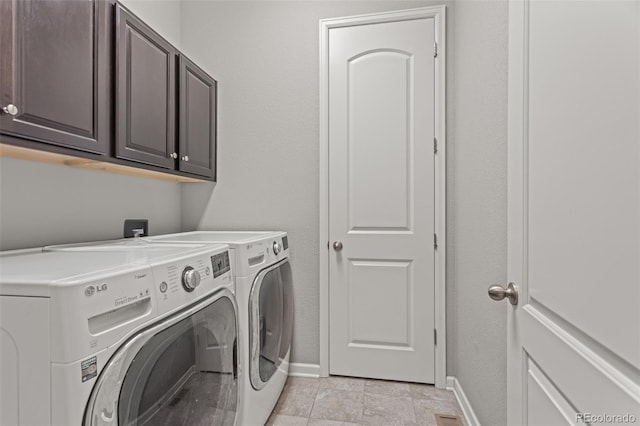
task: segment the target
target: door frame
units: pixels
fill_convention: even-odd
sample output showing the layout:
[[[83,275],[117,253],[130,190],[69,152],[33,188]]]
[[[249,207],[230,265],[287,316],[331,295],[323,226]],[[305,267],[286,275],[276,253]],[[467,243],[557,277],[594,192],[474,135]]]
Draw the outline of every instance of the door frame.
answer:
[[[320,85],[319,168],[319,267],[320,309],[319,313],[320,325],[320,356],[319,375],[326,378],[329,374],[329,249],[329,139],[328,134],[329,98],[329,30],[333,28],[430,18],[435,19],[435,41],[437,45],[437,60],[435,64],[435,136],[438,143],[434,166],[435,204],[435,231],[438,236],[437,250],[435,252],[435,290],[434,322],[437,341],[435,348],[435,385],[439,388],[446,388],[446,221],[446,47],[445,39],[446,6],[437,6],[320,20],[320,58],[319,81]]]

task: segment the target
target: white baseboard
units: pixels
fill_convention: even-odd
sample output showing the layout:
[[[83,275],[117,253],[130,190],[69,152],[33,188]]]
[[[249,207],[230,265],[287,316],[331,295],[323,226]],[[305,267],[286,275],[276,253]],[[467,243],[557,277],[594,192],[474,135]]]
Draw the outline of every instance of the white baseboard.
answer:
[[[446,389],[449,390],[453,391],[455,386],[456,378],[452,376],[447,376],[446,379]]]
[[[480,426],[480,423],[474,411],[461,386],[456,377],[451,376],[447,376],[446,383],[447,389],[453,391],[465,417],[466,422],[468,426]]]
[[[304,377],[316,378],[320,377],[320,366],[317,364],[295,363],[290,363],[289,368],[289,376]]]

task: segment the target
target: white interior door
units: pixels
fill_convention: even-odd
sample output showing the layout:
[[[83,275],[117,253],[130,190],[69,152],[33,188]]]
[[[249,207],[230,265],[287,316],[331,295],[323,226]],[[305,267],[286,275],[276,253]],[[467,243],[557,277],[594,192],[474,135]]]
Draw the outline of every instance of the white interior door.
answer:
[[[640,3],[636,1],[546,2],[510,2],[509,66],[509,280],[519,286],[519,305],[508,305],[508,425],[542,425],[616,423],[640,422],[640,106]]]
[[[329,326],[330,344],[329,367],[332,374],[434,383],[434,207],[435,65],[434,50],[435,24],[432,18],[330,28],[328,38],[329,60],[329,91],[328,114],[329,143],[329,235],[332,245],[329,256]]]

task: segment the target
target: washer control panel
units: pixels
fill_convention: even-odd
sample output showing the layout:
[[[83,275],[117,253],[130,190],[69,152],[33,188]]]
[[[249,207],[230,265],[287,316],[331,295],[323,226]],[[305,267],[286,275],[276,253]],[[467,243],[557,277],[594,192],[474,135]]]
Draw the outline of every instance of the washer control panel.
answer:
[[[284,235],[276,235],[243,244],[235,245],[234,248],[236,260],[234,274],[237,276],[248,276],[255,273],[263,268],[267,265],[275,262],[288,256],[289,245],[286,234]]]
[[[177,260],[152,267],[157,297],[158,314],[162,314],[185,306],[194,302],[199,298],[221,287],[229,287],[233,292],[233,273],[229,256],[229,250],[217,250]]]

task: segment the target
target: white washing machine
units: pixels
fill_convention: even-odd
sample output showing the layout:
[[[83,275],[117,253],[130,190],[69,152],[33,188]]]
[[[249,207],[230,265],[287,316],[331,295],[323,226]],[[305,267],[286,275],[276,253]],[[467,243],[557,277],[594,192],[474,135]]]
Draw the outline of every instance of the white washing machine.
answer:
[[[241,376],[244,383],[239,413],[239,425],[255,426],[264,424],[275,406],[287,379],[293,326],[293,289],[291,270],[289,263],[289,246],[286,232],[248,232],[197,231],[191,232],[150,237],[145,237],[147,241],[170,243],[227,243],[235,254],[236,296],[239,307],[239,321],[243,346],[250,349],[243,354],[241,365],[246,373]]]
[[[239,392],[237,307],[233,293],[233,253],[224,245],[196,247],[154,247],[147,250],[74,250],[44,251],[40,249],[5,252],[0,256],[0,384],[0,424],[23,425],[175,425],[178,418],[187,424],[233,424],[236,416]]]

